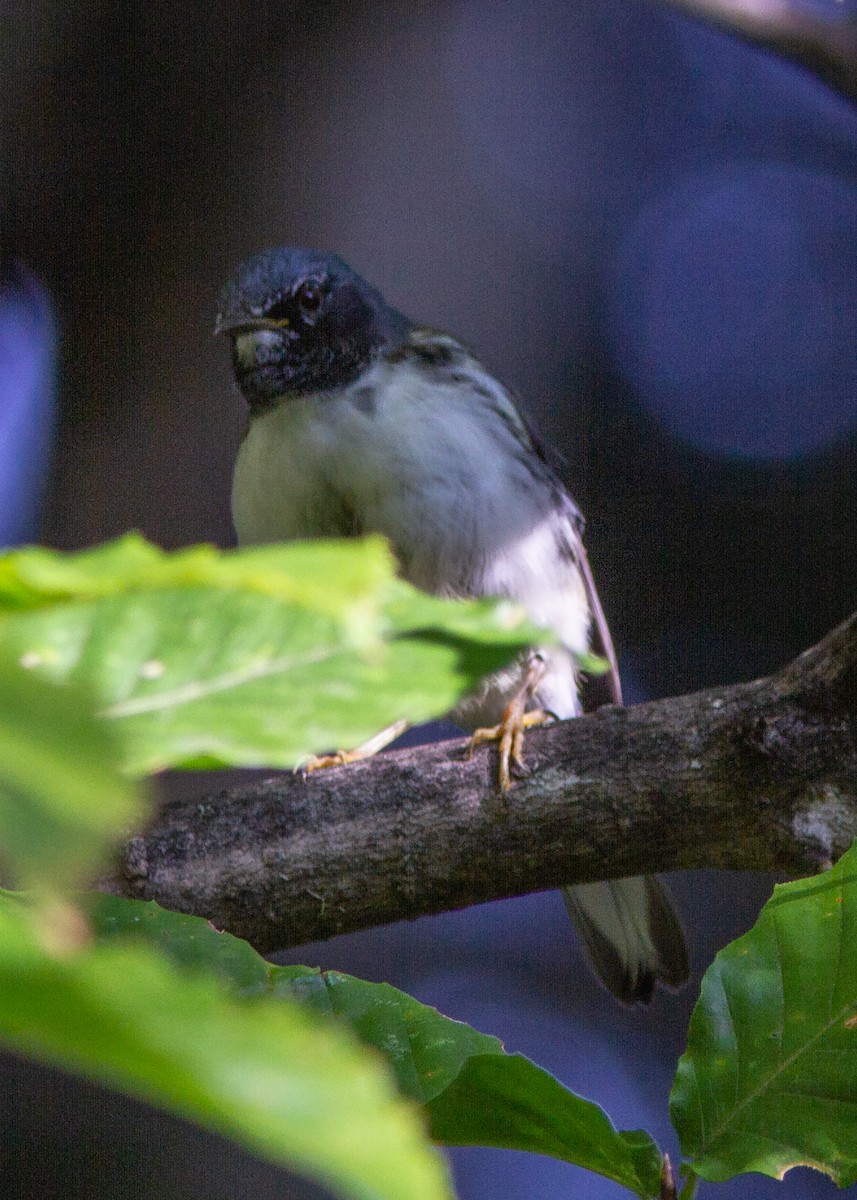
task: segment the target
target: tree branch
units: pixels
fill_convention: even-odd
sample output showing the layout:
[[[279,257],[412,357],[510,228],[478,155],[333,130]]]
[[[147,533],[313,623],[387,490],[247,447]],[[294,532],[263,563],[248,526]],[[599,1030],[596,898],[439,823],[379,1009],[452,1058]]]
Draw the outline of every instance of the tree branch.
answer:
[[[527,734],[526,754],[533,774],[502,798],[494,790],[496,759],[488,749],[467,760],[465,739],[406,750],[303,778],[288,774],[198,800],[169,802],[150,831],[130,841],[115,874],[102,888],[201,916],[247,939],[264,952],[363,928],[571,883],[681,868],[719,867],[805,873],[831,861],[857,836],[857,618],[856,613],[824,640],[773,677],[624,709],[612,707]]]

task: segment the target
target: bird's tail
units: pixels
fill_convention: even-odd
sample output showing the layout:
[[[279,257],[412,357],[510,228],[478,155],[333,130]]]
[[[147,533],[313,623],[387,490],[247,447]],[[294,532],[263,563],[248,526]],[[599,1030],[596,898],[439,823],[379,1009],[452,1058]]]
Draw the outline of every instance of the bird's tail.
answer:
[[[648,1003],[657,981],[675,989],[688,981],[689,967],[686,943],[682,926],[665,886],[655,876],[642,876],[562,888],[562,894],[568,911],[577,928],[595,973],[608,990],[625,1004]]]

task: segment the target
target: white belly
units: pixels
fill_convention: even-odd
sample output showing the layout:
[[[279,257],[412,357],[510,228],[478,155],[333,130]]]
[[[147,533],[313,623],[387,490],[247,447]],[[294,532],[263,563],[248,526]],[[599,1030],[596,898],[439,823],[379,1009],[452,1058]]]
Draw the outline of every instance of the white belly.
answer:
[[[419,372],[398,372],[393,383],[387,367],[380,363],[360,384],[338,393],[286,400],[252,422],[238,454],[233,483],[233,516],[240,543],[249,544],[301,538],[378,533],[388,537],[404,577],[425,591],[458,596],[505,595],[521,603],[537,623],[554,630],[567,650],[587,650],[590,612],[578,568],[557,554],[556,537],[562,518],[553,495],[522,468],[520,459],[492,434],[491,420],[474,408],[474,397],[460,398],[426,382]],[[572,716],[577,697],[572,660],[558,652],[562,668],[549,672],[556,695],[544,699],[557,715]],[[356,394],[362,386],[364,404]]]
[[[416,372],[398,370],[393,387],[388,367],[381,363],[359,384],[337,393],[285,400],[265,414],[254,418],[239,451],[233,482],[233,518],[240,543],[245,544],[310,537],[381,533],[389,539],[407,578],[426,590],[472,594],[510,523],[509,488],[501,470],[492,467],[483,431],[466,410],[460,411]],[[360,406],[359,391],[373,399]]]

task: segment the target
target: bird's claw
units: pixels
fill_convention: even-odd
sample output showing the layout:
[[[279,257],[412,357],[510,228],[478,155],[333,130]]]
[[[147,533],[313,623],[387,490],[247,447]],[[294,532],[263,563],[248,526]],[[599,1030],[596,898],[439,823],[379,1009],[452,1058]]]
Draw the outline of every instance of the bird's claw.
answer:
[[[311,754],[302,759],[294,768],[294,773],[305,777],[315,771],[332,767],[345,765],[372,757],[402,734],[409,726],[407,719],[401,719],[384,728],[361,745],[351,750],[341,750],[323,755]]]
[[[300,761],[294,768],[294,773],[306,776],[318,770],[336,766],[346,765],[352,758],[348,751],[339,751],[324,755],[309,755]]]
[[[546,711],[539,709],[528,712],[523,711],[523,704],[516,698],[505,709],[500,723],[493,727],[479,728],[472,733],[467,750],[467,758],[471,757],[477,748],[489,742],[497,741],[499,745],[498,784],[501,794],[511,790],[513,778],[523,778],[532,773],[523,758],[524,733],[527,728],[544,725],[553,719]]]

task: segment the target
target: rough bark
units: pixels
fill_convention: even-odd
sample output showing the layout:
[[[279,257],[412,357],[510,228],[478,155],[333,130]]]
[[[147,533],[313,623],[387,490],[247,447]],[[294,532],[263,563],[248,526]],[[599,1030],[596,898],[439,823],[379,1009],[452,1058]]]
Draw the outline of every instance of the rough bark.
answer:
[[[304,777],[286,774],[197,800],[168,803],[149,832],[130,841],[114,876],[101,885],[108,890],[204,916],[267,951],[366,927],[571,883],[679,868],[743,868],[806,874],[838,856],[857,834],[857,614],[775,676],[624,709],[614,707],[527,734],[526,756],[533,773],[502,797],[495,792],[496,757],[484,748],[468,760],[465,739],[407,750]]]

